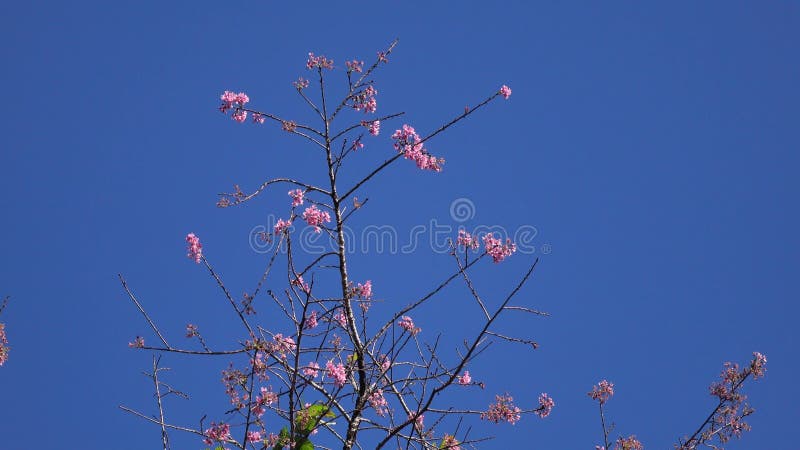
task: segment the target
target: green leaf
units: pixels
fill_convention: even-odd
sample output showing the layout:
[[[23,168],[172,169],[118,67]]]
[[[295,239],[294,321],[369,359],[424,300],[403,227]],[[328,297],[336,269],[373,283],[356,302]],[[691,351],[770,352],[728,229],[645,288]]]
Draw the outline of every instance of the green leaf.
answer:
[[[299,435],[305,438],[318,426],[321,416],[322,417],[330,412],[329,408],[322,404],[314,404],[299,412],[296,418],[296,422],[298,429],[298,435]]]
[[[278,440],[276,444],[273,448],[273,450],[282,450],[284,446],[284,445],[289,443],[289,431],[287,427],[283,427],[280,432]]]
[[[306,438],[305,438],[298,442],[298,443],[296,447],[294,447],[298,450],[314,450],[314,446],[311,441]]]

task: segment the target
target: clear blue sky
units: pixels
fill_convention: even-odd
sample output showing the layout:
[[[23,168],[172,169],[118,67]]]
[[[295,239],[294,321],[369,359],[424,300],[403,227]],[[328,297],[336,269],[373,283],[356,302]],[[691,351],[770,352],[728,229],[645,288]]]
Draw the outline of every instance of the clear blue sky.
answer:
[[[308,146],[275,128],[235,124],[215,110],[222,89],[248,91],[253,105],[302,120],[308,117],[289,83],[303,73],[306,52],[323,53],[342,63],[353,56],[368,59],[397,36],[401,41],[388,66],[377,75],[379,112],[406,111],[409,123],[426,132],[507,83],[514,92],[428,145],[448,161],[442,174],[423,173],[400,163],[362,193],[371,199],[358,224],[390,224],[403,231],[433,219],[450,224],[451,201],[469,197],[477,211],[468,225],[536,226],[536,246],[551,246],[520,301],[552,313],[550,319],[513,319],[505,330],[523,330],[542,345],[535,353],[500,345],[470,372],[488,383],[487,391],[464,394],[463,403],[483,408],[495,392],[508,392],[530,406],[544,390],[558,403],[551,418],[476,429],[500,437],[483,448],[591,448],[601,439],[595,406],[584,394],[602,377],[617,383],[617,394],[608,407],[620,433],[638,435],[648,448],[670,448],[678,436],[692,431],[714,404],[706,389],[726,360],[747,361],[754,350],[769,357],[767,378],[750,388],[753,431],[728,448],[794,448],[798,397],[798,267],[799,239],[800,7],[797,2],[672,2],[658,6],[636,2],[508,2],[501,6],[483,2],[333,2],[292,6],[263,1],[210,6],[201,2],[5,2],[0,8],[0,75],[8,102],[2,110],[0,160],[0,294],[13,297],[2,317],[13,347],[10,360],[0,371],[0,448],[30,448],[139,449],[159,446],[158,429],[116,409],[122,403],[153,413],[150,385],[139,373],[150,365],[149,354],[128,350],[127,344],[137,333],[154,340],[116,281],[120,271],[171,339],[180,343],[186,322],[197,322],[219,348],[235,340],[225,301],[203,269],[185,259],[183,237],[191,230],[202,237],[207,255],[236,295],[253,287],[265,260],[249,246],[249,232],[272,214],[286,214],[284,188],[238,209],[215,209],[215,195],[237,182],[246,190],[273,176],[321,177],[321,167]],[[370,278],[388,305],[402,305],[452,269],[449,258],[422,247],[412,254],[357,256],[352,264],[358,279]],[[167,418],[194,427],[202,414],[219,419],[226,406],[218,375],[228,360],[201,361],[167,356],[171,382],[194,395],[190,402],[171,402]],[[416,320],[431,339],[436,329],[458,330],[475,317],[465,292],[455,288]],[[536,256],[528,254],[481,267],[475,278],[487,297],[497,298]],[[355,176],[392,153],[388,136],[399,122],[385,125],[347,174]],[[201,448],[199,438],[174,435],[175,448]]]

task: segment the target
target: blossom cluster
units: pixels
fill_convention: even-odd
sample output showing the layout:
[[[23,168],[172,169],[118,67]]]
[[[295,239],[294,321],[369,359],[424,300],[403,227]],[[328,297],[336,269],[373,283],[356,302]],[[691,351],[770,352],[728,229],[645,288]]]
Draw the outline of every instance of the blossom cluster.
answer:
[[[504,85],[500,88],[499,93],[501,95],[506,99],[508,99],[511,95],[512,91],[511,90],[508,86]]]
[[[332,69],[334,62],[332,59],[327,59],[324,55],[316,56],[311,52],[309,52],[306,67],[310,70],[314,68],[327,69]]]
[[[309,81],[303,77],[299,77],[298,80],[297,80],[292,83],[294,87],[300,90],[307,88],[309,85]]]
[[[339,363],[333,363],[333,361],[328,361],[326,364],[326,376],[333,379],[333,382],[335,386],[340,388],[344,386],[346,382],[346,369],[343,364]]]
[[[614,392],[614,384],[609,382],[606,380],[601,380],[597,385],[593,386],[592,390],[587,395],[593,399],[598,401],[602,404],[606,402],[613,396]]]
[[[443,438],[441,444],[439,448],[442,449],[457,450],[461,450],[460,443],[456,440],[455,436],[449,435],[446,434]]]
[[[375,98],[378,92],[372,85],[368,85],[364,90],[358,93],[353,96],[353,108],[357,111],[364,111],[364,113],[374,113],[377,109],[377,102]]]
[[[232,119],[240,123],[245,122],[247,115],[247,111],[244,110],[244,105],[250,101],[249,97],[245,93],[241,92],[237,94],[226,90],[220,97],[222,103],[218,109],[225,115],[229,110],[233,109]]]
[[[457,377],[457,380],[458,384],[463,385],[469,385],[472,383],[472,379],[469,371],[464,371],[463,375]]]
[[[205,430],[204,435],[205,436],[204,441],[205,445],[212,445],[216,442],[226,442],[232,439],[230,432],[230,425],[225,423],[217,424],[212,422],[211,427]]]
[[[312,205],[303,212],[302,217],[308,224],[310,226],[314,227],[314,231],[317,233],[321,233],[321,226],[325,223],[331,222],[330,214],[326,211],[323,211],[317,208],[316,205]]]
[[[318,363],[312,361],[305,367],[304,367],[302,371],[303,375],[313,378],[316,378],[318,375],[320,367]]]
[[[292,222],[289,220],[284,221],[283,219],[279,218],[273,229],[274,235],[279,235],[289,228],[291,226]]]
[[[624,438],[620,437],[615,443],[614,450],[643,450],[644,446],[640,443],[634,435],[628,436],[630,437]]]
[[[8,342],[5,330],[5,324],[0,322],[0,367],[7,361],[10,348],[7,344]]]
[[[521,419],[521,409],[513,404],[513,398],[507,394],[503,396],[496,394],[496,402],[490,405],[488,410],[480,415],[481,419],[497,423],[505,421],[513,425]]]
[[[370,405],[376,412],[380,416],[385,416],[388,412],[388,402],[385,398],[382,390],[377,390],[371,394],[368,398]]]
[[[346,61],[345,63],[348,72],[357,72],[361,73],[363,70],[364,61],[353,60],[351,61]]]
[[[370,300],[372,296],[372,285],[371,280],[367,280],[367,281],[363,283],[359,283],[354,287],[352,288],[352,292],[354,296],[359,297],[363,299]]]
[[[251,407],[251,411],[259,418],[265,413],[266,409],[265,407],[268,407],[278,402],[278,395],[270,389],[261,386],[260,390],[260,394],[256,398],[255,402]]]
[[[304,191],[300,189],[296,189],[294,190],[290,190],[288,193],[289,196],[292,197],[292,205],[290,206],[295,207],[301,205],[304,203]]]
[[[541,393],[538,399],[540,407],[534,412],[541,418],[545,418],[549,416],[553,409],[555,405],[554,400],[545,393]]]
[[[432,156],[424,147],[422,140],[413,127],[404,124],[401,129],[396,130],[391,137],[395,141],[394,147],[397,151],[402,152],[405,159],[409,159],[415,162],[418,168],[425,170],[431,170],[439,172],[443,169],[441,167],[445,159]]]
[[[197,263],[200,263],[202,258],[202,245],[199,238],[194,233],[190,233],[186,235],[187,249],[187,257],[193,260]]]
[[[479,242],[477,238],[468,232],[464,230],[459,230],[456,242],[456,246],[463,246],[465,249],[470,248],[474,250],[479,247]]]
[[[411,317],[407,316],[402,316],[400,322],[399,320],[397,324],[403,329],[407,331],[413,335],[415,335],[421,331],[421,328],[415,327],[414,323]]]
[[[362,120],[361,125],[367,128],[369,133],[374,136],[378,136],[380,132],[380,120],[376,120],[374,121],[363,121]]]
[[[504,244],[500,239],[494,237],[493,233],[489,233],[483,237],[483,240],[486,252],[492,257],[494,262],[497,263],[502,262],[507,257],[516,252],[516,245],[508,238]]]

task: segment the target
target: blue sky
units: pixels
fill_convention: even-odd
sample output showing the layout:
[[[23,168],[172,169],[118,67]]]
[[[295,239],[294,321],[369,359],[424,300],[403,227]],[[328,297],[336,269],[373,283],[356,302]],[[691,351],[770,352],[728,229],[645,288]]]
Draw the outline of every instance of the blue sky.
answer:
[[[11,359],[0,371],[2,448],[152,448],[159,445],[158,429],[116,409],[121,403],[153,413],[150,385],[139,373],[150,365],[150,355],[126,348],[137,333],[154,340],[116,280],[121,272],[171,340],[180,342],[186,322],[195,322],[218,347],[236,341],[235,322],[209,275],[185,258],[183,237],[191,230],[201,236],[209,259],[236,294],[252,288],[266,260],[250,246],[251,230],[287,210],[283,187],[241,208],[216,209],[216,194],[238,183],[246,190],[275,175],[320,180],[323,164],[306,144],[273,127],[239,126],[215,111],[221,90],[247,91],[254,106],[306,121],[310,117],[289,83],[303,74],[307,52],[329,55],[340,65],[349,58],[368,59],[397,36],[401,40],[389,63],[377,76],[379,113],[406,111],[405,121],[428,132],[507,83],[514,90],[510,100],[493,104],[427,145],[448,161],[442,174],[423,173],[402,160],[362,192],[370,201],[353,225],[390,225],[401,231],[432,221],[457,226],[450,216],[451,202],[464,197],[474,205],[474,216],[464,226],[535,227],[534,254],[517,254],[501,265],[484,264],[476,273],[476,285],[497,301],[537,255],[542,261],[519,301],[553,314],[548,319],[512,318],[503,330],[524,332],[542,345],[535,353],[500,344],[470,372],[489,386],[455,399],[480,409],[498,391],[531,405],[542,390],[554,396],[557,408],[549,419],[525,418],[514,427],[477,424],[476,432],[499,436],[483,448],[592,448],[601,438],[596,408],[585,394],[602,377],[615,382],[618,391],[608,408],[620,434],[636,434],[648,448],[670,448],[677,437],[692,431],[714,405],[706,389],[727,360],[746,362],[754,350],[768,356],[768,377],[750,388],[753,430],[728,448],[790,448],[796,410],[798,283],[798,124],[800,120],[800,8],[796,2],[673,2],[659,6],[640,2],[553,2],[459,3],[458,9],[443,2],[331,2],[300,7],[264,1],[211,6],[194,2],[130,4],[99,2],[7,2],[0,6],[1,79],[10,103],[0,112],[3,142],[0,152],[1,294],[13,297],[3,317],[12,347]],[[354,255],[352,268],[358,279],[371,279],[387,307],[404,304],[452,269],[450,259],[422,245],[415,252]],[[228,361],[166,357],[170,382],[192,394],[192,401],[168,404],[168,419],[193,426],[204,413],[216,419],[227,406],[218,379]],[[469,332],[475,317],[465,290],[454,288],[414,319],[431,340],[438,330]],[[354,178],[393,153],[389,133],[403,122],[391,122],[343,174]],[[202,448],[198,438],[174,435],[175,448]]]

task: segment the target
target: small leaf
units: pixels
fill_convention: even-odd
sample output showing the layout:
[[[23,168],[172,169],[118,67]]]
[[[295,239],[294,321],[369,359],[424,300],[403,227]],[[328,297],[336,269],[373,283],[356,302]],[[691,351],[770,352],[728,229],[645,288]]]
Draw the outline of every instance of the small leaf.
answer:
[[[314,450],[314,446],[311,441],[306,438],[305,438],[298,442],[298,443],[296,447],[294,447],[298,450]]]

